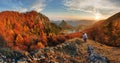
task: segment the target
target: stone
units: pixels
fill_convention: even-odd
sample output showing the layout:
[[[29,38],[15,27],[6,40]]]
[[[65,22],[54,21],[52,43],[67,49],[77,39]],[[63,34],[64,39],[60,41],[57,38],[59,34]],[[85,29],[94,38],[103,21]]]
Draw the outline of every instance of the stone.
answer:
[[[77,40],[76,38],[75,43],[79,45],[80,43],[81,45],[81,42],[78,38]]]
[[[46,47],[45,49],[44,47],[44,52],[49,52],[50,48],[51,47]]]
[[[93,47],[90,45],[88,45],[88,51],[89,57],[88,58],[88,62],[99,63],[110,63],[108,58],[103,56],[99,54],[95,54]]]
[[[77,55],[78,53],[78,47],[75,45],[71,43],[66,43],[66,46],[63,47],[63,49],[66,54],[73,55]]]

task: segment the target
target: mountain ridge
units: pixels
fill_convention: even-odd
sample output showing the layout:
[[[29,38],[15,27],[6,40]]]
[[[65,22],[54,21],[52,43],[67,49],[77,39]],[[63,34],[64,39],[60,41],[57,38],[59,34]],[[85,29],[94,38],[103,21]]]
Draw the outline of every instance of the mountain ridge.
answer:
[[[83,31],[87,32],[90,38],[91,39],[102,43],[105,44],[112,46],[115,46],[120,47],[120,33],[119,35],[120,29],[120,12],[112,16],[105,20],[97,22],[94,26]]]

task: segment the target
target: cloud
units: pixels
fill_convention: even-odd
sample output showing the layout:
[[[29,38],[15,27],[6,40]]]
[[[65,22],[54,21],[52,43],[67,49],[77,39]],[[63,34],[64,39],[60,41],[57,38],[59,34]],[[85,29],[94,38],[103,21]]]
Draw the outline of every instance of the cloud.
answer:
[[[64,6],[66,6],[68,10],[79,11],[80,11],[93,14],[94,15],[98,14],[97,15],[99,14],[100,15],[108,15],[112,14],[116,12],[119,12],[120,8],[119,9],[120,5],[119,2],[120,4],[120,0],[63,0]]]
[[[46,0],[38,0],[31,5],[31,10],[36,10],[38,12],[42,11],[45,7],[46,6],[45,1]]]
[[[24,12],[34,10],[38,12],[41,12],[46,6],[48,2],[53,1],[51,0],[2,0],[0,3],[0,11],[9,10],[15,11]]]

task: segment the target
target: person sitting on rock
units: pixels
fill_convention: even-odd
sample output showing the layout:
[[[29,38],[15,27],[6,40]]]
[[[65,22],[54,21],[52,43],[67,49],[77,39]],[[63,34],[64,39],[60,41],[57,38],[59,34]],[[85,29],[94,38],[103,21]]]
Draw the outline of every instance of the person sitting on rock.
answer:
[[[83,33],[83,39],[86,43],[88,38],[86,33]]]

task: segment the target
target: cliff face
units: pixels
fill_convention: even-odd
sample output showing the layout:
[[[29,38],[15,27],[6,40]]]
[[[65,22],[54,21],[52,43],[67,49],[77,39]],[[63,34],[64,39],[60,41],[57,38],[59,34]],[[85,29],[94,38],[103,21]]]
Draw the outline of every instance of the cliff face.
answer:
[[[50,30],[50,24],[49,19],[45,16],[41,14],[34,11],[29,12],[25,13],[21,13],[10,11],[3,11],[5,12],[1,12],[0,15],[0,44],[3,45],[1,44],[6,43],[2,46],[4,47],[7,46],[15,50],[27,50],[27,51],[41,48],[45,47],[47,44],[47,35],[49,34]]]
[[[120,13],[118,13],[114,15],[107,19],[96,24],[96,26],[94,26],[91,28],[87,30],[86,31],[91,39],[96,40],[96,41],[104,43],[108,45],[115,46],[116,46],[120,47]]]

